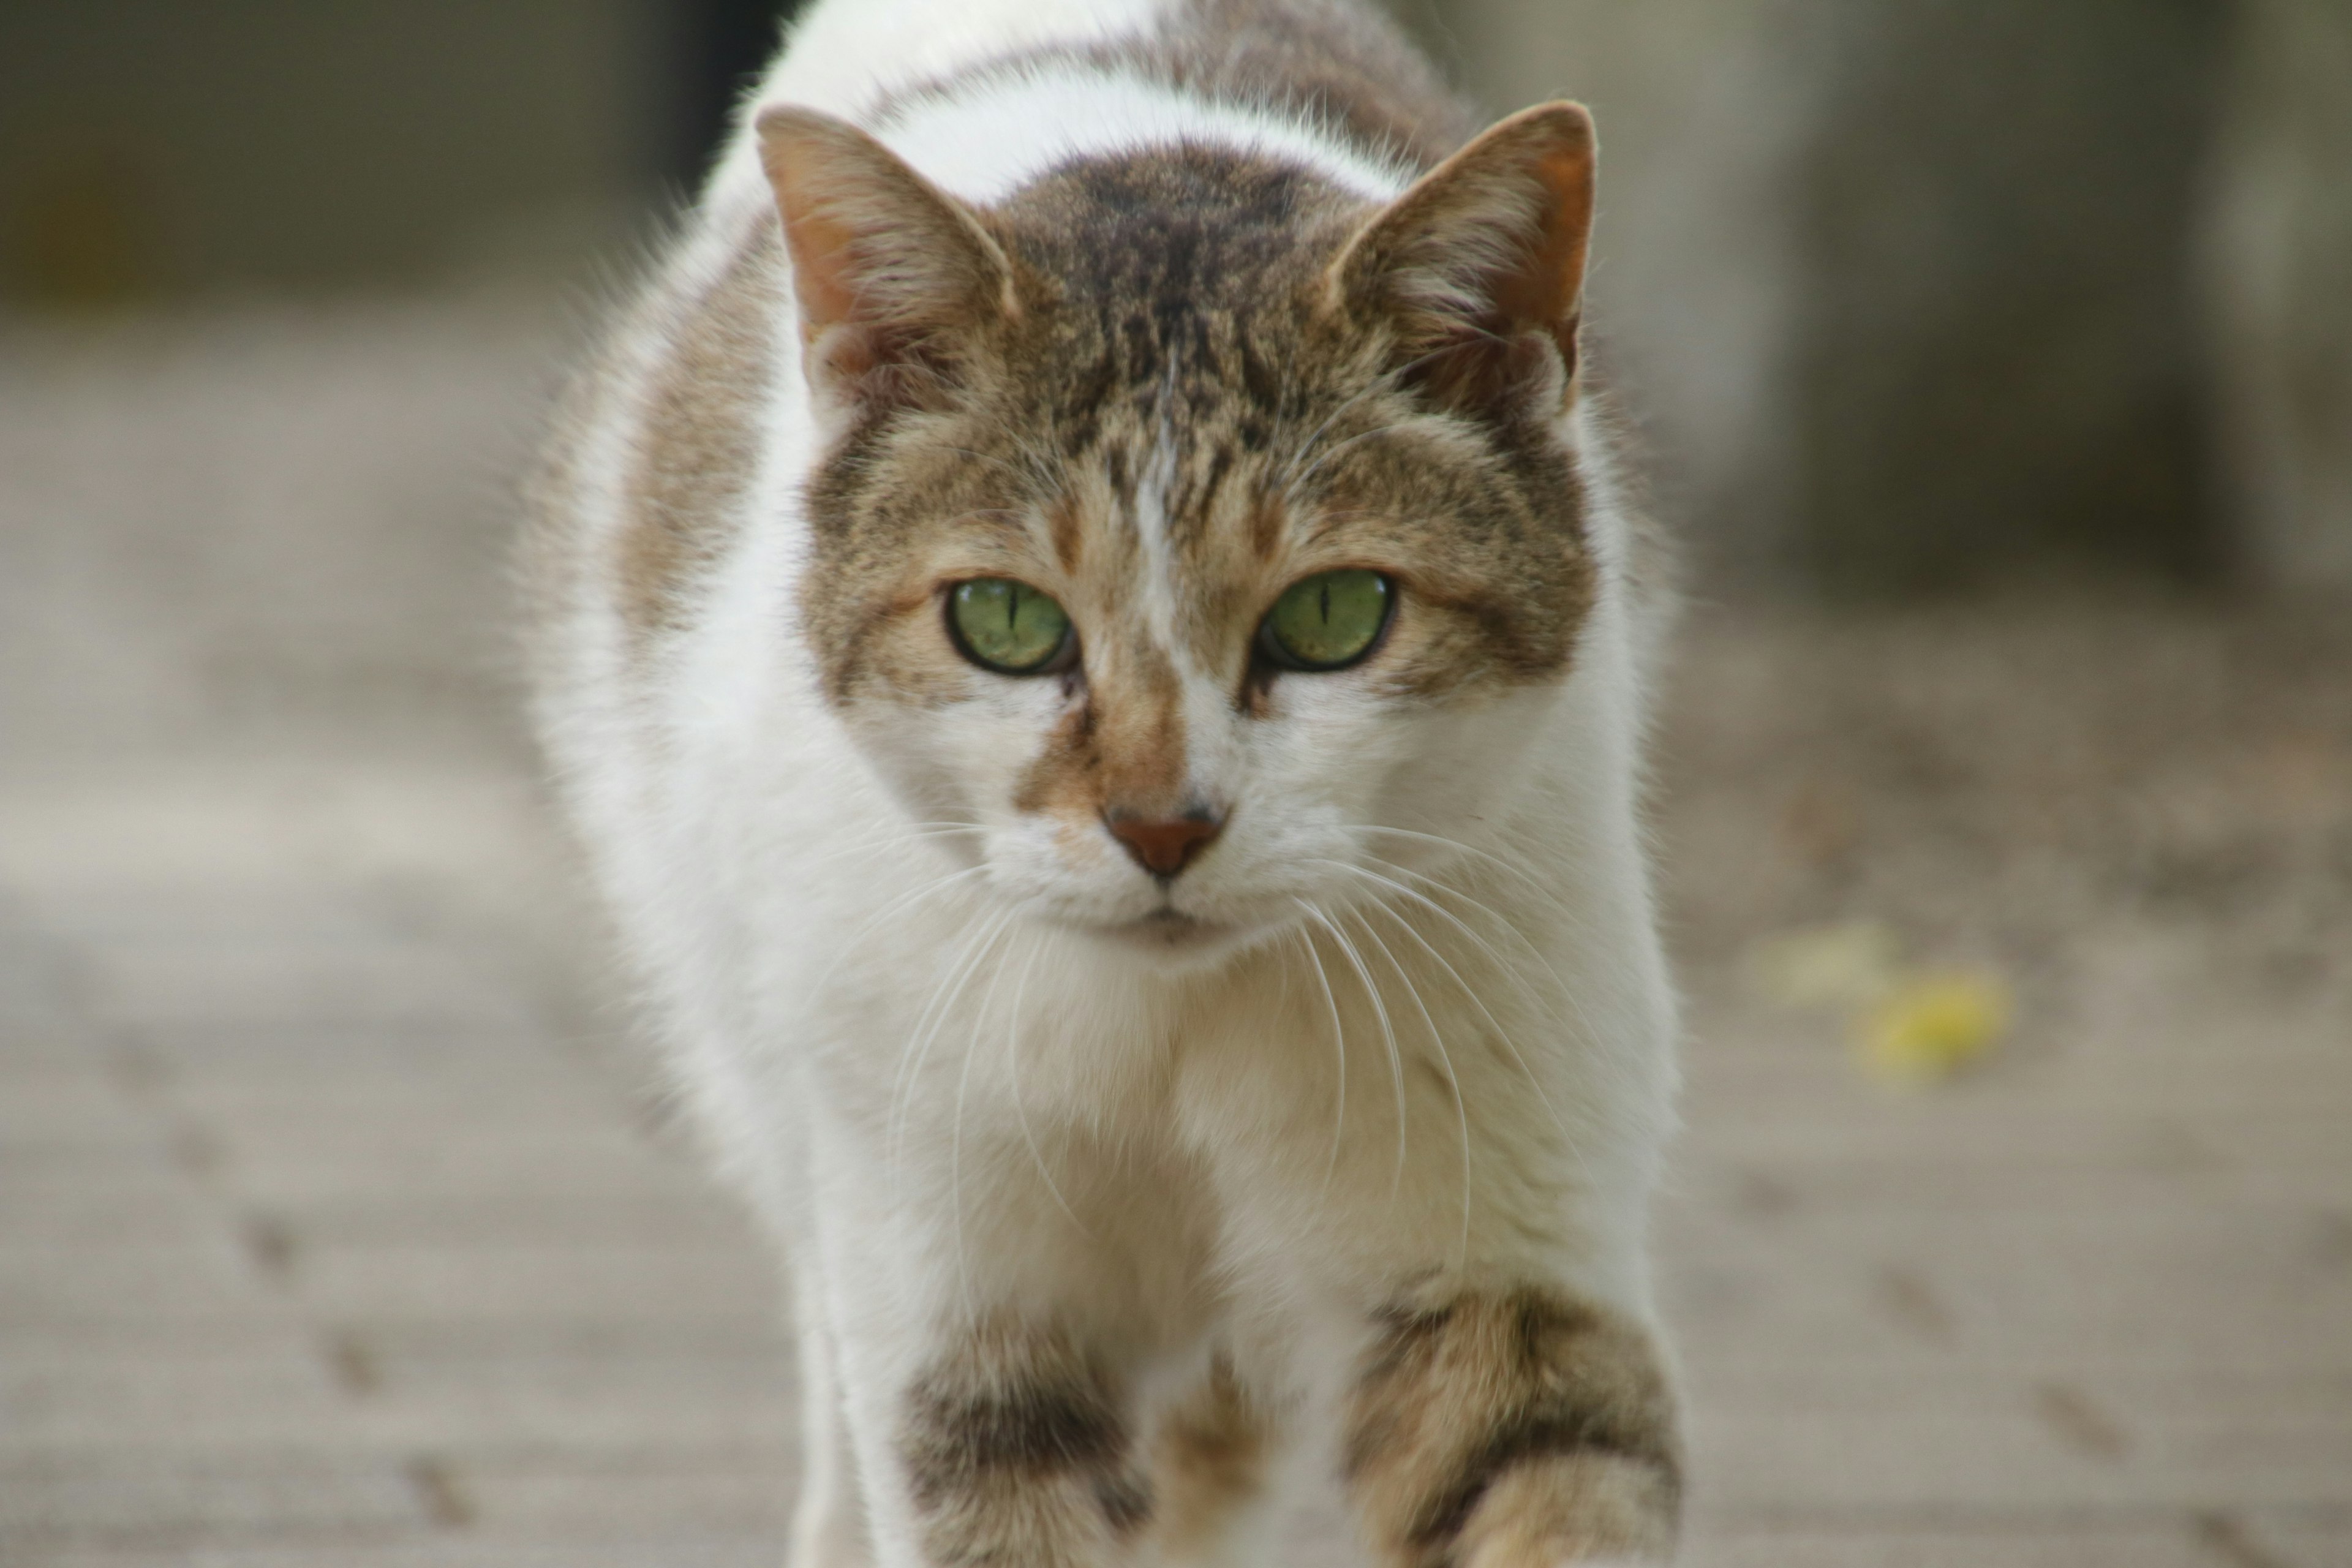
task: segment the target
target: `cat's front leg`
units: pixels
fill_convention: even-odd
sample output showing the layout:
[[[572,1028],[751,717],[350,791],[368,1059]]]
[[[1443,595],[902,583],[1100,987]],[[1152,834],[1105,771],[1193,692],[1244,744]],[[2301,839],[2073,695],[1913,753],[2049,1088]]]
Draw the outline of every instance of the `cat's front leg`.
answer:
[[[1150,1492],[1138,1465],[1125,1381],[1112,1360],[1065,1324],[1004,1312],[950,1331],[907,1388],[895,1445],[919,1559],[929,1568],[968,1568],[1017,1564],[1024,1568],[1084,1568],[1120,1561],[1150,1516]]]
[[[1674,1402],[1654,1338],[1635,1321],[1555,1288],[1529,1285],[1399,1306],[1382,1313],[1351,1395],[1345,1449],[1347,1479],[1371,1540],[1391,1568],[1566,1568],[1570,1564],[1665,1563],[1674,1552],[1681,1487],[1681,1462]]]

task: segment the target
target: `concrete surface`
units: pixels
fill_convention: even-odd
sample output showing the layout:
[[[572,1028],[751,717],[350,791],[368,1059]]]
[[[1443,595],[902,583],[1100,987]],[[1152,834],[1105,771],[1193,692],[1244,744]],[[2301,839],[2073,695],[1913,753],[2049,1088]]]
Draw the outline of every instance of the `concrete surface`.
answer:
[[[396,310],[355,321],[242,317],[98,345],[15,342],[0,364],[0,1563],[14,1568],[772,1565],[792,1488],[792,1395],[769,1256],[702,1174],[654,1092],[499,692],[497,469],[536,402],[544,332]],[[1688,1366],[1696,1482],[1689,1562],[1700,1568],[2338,1568],[2352,1564],[2352,618],[2343,605],[2210,607],[2057,602],[1845,620],[1698,606],[1662,748],[1669,902],[1693,1005],[1687,1131],[1661,1216],[1668,1309]],[[1760,999],[1745,960],[1759,938],[1856,916],[1885,921],[1927,962],[1990,965],[2020,996],[2016,1035],[1977,1073],[1924,1093],[1883,1090],[1853,1068],[1842,1020]]]

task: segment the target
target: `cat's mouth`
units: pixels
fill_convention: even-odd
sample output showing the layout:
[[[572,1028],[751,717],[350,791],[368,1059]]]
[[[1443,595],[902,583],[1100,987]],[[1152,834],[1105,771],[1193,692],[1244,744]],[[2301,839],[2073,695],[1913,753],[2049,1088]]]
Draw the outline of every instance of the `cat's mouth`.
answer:
[[[1220,923],[1205,921],[1181,911],[1171,905],[1163,905],[1144,915],[1107,928],[1109,933],[1159,951],[1180,951],[1211,943],[1229,934],[1229,928]]]
[[[1207,923],[1170,906],[1163,906],[1130,923],[1141,930],[1174,935],[1206,928]]]

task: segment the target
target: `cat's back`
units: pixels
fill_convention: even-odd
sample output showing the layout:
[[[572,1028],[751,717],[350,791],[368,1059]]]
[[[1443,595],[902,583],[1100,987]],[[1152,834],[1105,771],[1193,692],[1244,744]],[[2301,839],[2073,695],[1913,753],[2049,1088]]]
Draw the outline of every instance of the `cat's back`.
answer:
[[[641,718],[653,685],[676,674],[680,637],[704,622],[709,595],[763,484],[788,484],[797,435],[779,396],[797,370],[789,265],[751,125],[760,109],[784,103],[816,109],[865,126],[944,190],[985,205],[1075,157],[1185,142],[1225,142],[1300,162],[1371,200],[1387,199],[1466,140],[1476,121],[1385,17],[1352,0],[823,0],[798,24],[751,99],[695,207],[566,399],[536,487],[523,563],[542,725],[562,758],[583,742],[604,749],[615,723]]]
[[[754,98],[760,103],[791,103],[824,110],[884,132],[919,100],[965,97],[1014,82],[1034,88],[1057,77],[1087,76],[1129,89],[1139,132],[1150,132],[1154,89],[1305,121],[1370,150],[1427,167],[1460,145],[1477,127],[1474,117],[1370,0],[825,0],[801,24]],[[1043,113],[1032,119],[1031,134],[1046,149],[1068,131]],[[1012,141],[989,151],[1017,165],[1027,149]]]

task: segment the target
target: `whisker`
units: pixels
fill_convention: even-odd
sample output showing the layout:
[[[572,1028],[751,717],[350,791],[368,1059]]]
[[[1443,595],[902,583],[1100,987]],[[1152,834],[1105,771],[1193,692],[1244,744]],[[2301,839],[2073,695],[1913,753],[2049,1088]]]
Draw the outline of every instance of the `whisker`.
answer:
[[[1496,922],[1528,952],[1544,973],[1588,1037],[1598,1039],[1600,1033],[1574,987],[1569,985],[1541,950],[1507,917],[1458,887],[1411,870],[1377,857],[1371,857],[1374,864],[1461,900]],[[1514,977],[1518,974],[1489,944],[1473,935],[1473,941],[1478,941]],[[1581,923],[1562,910],[1563,918],[1572,930],[1582,930]],[[1432,901],[1432,907],[1459,925],[1458,918]],[[1523,976],[1518,976],[1524,989],[1528,985]],[[1534,1000],[1531,987],[1526,993]]]
[[[1464,841],[1426,832],[1374,825],[1349,825],[1345,831],[1405,838],[1444,847],[1475,858],[1517,879],[1564,918],[1575,922],[1577,915],[1559,900],[1558,895],[1539,879],[1503,857]],[[1392,868],[1402,872],[1402,867]]]
[[[1013,917],[1008,910],[964,941],[948,978],[934,993],[933,999],[917,1021],[916,1038],[902,1054],[902,1070],[894,1087],[894,1101],[900,1107],[895,1123],[886,1119],[886,1148],[895,1170],[903,1168],[903,1145],[907,1128],[912,1120],[914,1095],[920,1071],[949,1011],[977,968],[987,948]]]
[[[1327,1194],[1336,1173],[1336,1166],[1343,1141],[1346,1103],[1347,1060],[1344,1030],[1331,986],[1312,940],[1305,931],[1294,928],[1292,933],[1299,938],[1307,952],[1326,1002],[1332,1026],[1337,1069],[1333,1140],[1324,1179],[1324,1190]]]
[[[1591,1164],[1567,1115],[1553,1102],[1511,1031],[1503,1026],[1475,991],[1410,920],[1381,900],[1374,900],[1371,905],[1385,913],[1444,966],[1495,1031],[1497,1041],[1508,1053],[1549,1117],[1564,1149],[1586,1175],[1591,1176]],[[1543,1006],[1541,997],[1504,955],[1454,914],[1423,894],[1351,865],[1345,868],[1385,884],[1433,910],[1480,949],[1493,964],[1518,986],[1523,997],[1540,1011]],[[1592,1023],[1573,994],[1563,986],[1559,993],[1588,1036],[1592,1034]]]
[[[958,944],[955,953],[940,973],[930,994],[902,1045],[886,1107],[885,1126],[885,1151],[893,1171],[894,1189],[901,1172],[899,1161],[899,1121],[903,1101],[907,1102],[907,1114],[910,1116],[915,1075],[919,1068],[916,1043],[926,1038],[925,1028],[934,1008],[940,1006],[950,985],[954,984],[978,933],[970,931]]]
[[[1353,942],[1317,906],[1305,900],[1298,900],[1315,921],[1332,935],[1359,978],[1372,1006],[1381,1032],[1391,1075],[1397,1122],[1397,1148],[1391,1197],[1401,1186],[1407,1152],[1407,1130],[1402,1065],[1393,1028],[1382,997]]]
[[[968,1035],[962,1067],[960,1074],[951,1126],[950,1197],[955,1224],[955,1247],[960,1281],[968,1317],[976,1317],[976,1303],[970,1270],[966,1234],[966,1216],[961,1187],[961,1154],[967,1096],[973,1066],[979,1056],[980,1037],[1003,972],[1003,963],[992,966],[989,984],[982,997]],[[997,939],[1014,929],[1009,911],[998,922],[982,953],[992,951]]]
[[[871,916],[856,930],[825,972],[812,987],[813,992],[822,993],[846,961],[879,925],[893,915],[942,891],[950,885],[985,872],[985,865],[969,868],[938,878],[898,897]]]
[[[1091,1239],[1093,1234],[1060,1189],[1036,1140],[1027,1115],[1021,1078],[1021,1049],[1024,994],[1046,940],[1042,935],[1033,942],[1015,989],[1013,1005],[1013,1023],[1007,1037],[1011,1091],[1019,1128],[1042,1179],[1058,1205],[1077,1228]]]
[[[1466,998],[1477,1009],[1502,1045],[1510,1053],[1564,1140],[1570,1137],[1569,1124],[1550,1100],[1539,1079],[1518,1048],[1511,1034],[1458,969],[1402,914],[1380,900],[1373,900],[1370,906],[1388,915],[1444,968]],[[1415,890],[1347,862],[1328,860],[1319,862],[1383,885],[1423,903],[1455,924],[1507,973],[1512,973],[1509,963],[1454,917]]]
[[[1572,1007],[1577,1005],[1573,994],[1543,952],[1507,917],[1455,883],[1416,871],[1378,856],[1368,856],[1373,866],[1459,900],[1493,921],[1528,952],[1559,988]],[[1586,929],[1571,911],[1559,908],[1556,912],[1573,931]],[[1436,903],[1431,905],[1448,919],[1458,921],[1458,917]],[[1410,890],[1399,885],[1400,891]]]
[[[1360,911],[1353,911],[1365,937],[1380,949],[1418,1009],[1444,1066],[1456,1106],[1461,1151],[1462,1220],[1456,1270],[1466,1269],[1472,1212],[1472,1164],[1470,1134],[1465,1101],[1458,1074],[1438,1027],[1410,973]]]
[[[848,856],[861,854],[877,854],[889,849],[934,839],[982,833],[983,829],[976,825],[929,825],[918,831],[866,840],[839,847],[802,863],[810,868],[824,865]]]

